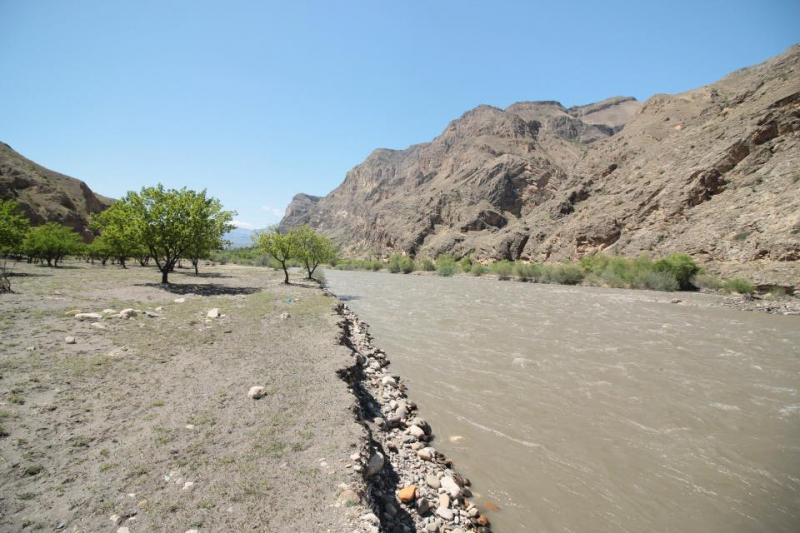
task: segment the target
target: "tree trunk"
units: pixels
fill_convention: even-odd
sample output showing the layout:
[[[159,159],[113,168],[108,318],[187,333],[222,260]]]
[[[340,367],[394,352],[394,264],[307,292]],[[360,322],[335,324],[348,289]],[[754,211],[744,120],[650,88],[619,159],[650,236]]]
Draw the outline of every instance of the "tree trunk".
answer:
[[[199,263],[199,259],[197,260],[192,260],[192,264],[194,268],[196,276],[199,275],[198,265]]]
[[[168,278],[169,269],[165,267],[161,272],[162,272],[162,279],[161,283],[163,284],[167,284],[169,283]]]
[[[287,267],[285,262],[283,262],[282,265],[285,276],[285,279],[284,284],[290,284],[289,280],[289,276]]]

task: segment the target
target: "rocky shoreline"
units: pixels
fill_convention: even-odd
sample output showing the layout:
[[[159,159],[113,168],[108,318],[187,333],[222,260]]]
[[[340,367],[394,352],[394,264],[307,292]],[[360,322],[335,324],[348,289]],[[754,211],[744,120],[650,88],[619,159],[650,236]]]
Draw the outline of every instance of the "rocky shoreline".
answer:
[[[454,471],[452,462],[432,446],[433,435],[430,425],[420,417],[415,404],[407,398],[405,386],[400,378],[387,370],[389,360],[382,350],[373,346],[367,324],[362,321],[342,302],[335,309],[341,317],[341,344],[351,349],[354,364],[340,372],[340,377],[346,381],[357,400],[354,415],[366,432],[368,441],[365,453],[354,454],[349,458],[356,464],[351,468],[363,474],[364,485],[358,492],[344,486],[338,500],[355,505],[362,500],[372,509],[359,517],[360,529],[371,533],[386,532],[464,533],[471,531],[486,533],[491,532],[490,519],[471,502],[470,481]]]

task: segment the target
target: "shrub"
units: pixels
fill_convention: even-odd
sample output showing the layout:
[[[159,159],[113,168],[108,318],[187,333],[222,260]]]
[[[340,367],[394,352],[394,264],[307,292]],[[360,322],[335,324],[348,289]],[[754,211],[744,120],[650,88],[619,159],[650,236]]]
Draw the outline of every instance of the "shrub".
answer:
[[[755,292],[755,288],[752,283],[744,279],[736,278],[737,279],[732,279],[725,282],[723,287],[725,291],[732,292],[742,294],[751,294]]]
[[[689,255],[681,253],[674,253],[658,261],[653,266],[654,270],[658,272],[667,272],[672,274],[678,282],[681,290],[690,290],[694,288],[691,282],[692,277],[696,275],[700,270],[700,268]]]
[[[456,266],[456,262],[455,258],[451,255],[447,254],[443,254],[436,258],[436,265],[437,269],[443,266],[447,265],[451,265]]]
[[[473,263],[470,257],[471,256],[465,256],[460,262],[460,266],[463,271],[463,272],[468,273],[466,272],[471,272],[471,270]]]
[[[483,265],[479,263],[473,263],[472,267],[470,271],[471,275],[478,277],[479,276],[483,275],[486,271],[486,267]]]
[[[583,280],[584,274],[583,270],[578,265],[566,263],[552,267],[550,275],[550,279],[555,283],[567,285],[577,285]]]
[[[451,263],[447,263],[443,264],[437,268],[437,275],[445,277],[451,277],[456,273],[457,269],[455,262]]]
[[[409,274],[415,270],[415,264],[413,260],[409,257],[405,257],[401,260],[400,265],[401,271],[405,274]]]
[[[371,260],[366,262],[365,265],[364,269],[366,269],[374,271],[378,271],[382,269],[383,265],[380,260],[376,259],[378,258],[374,258]]]
[[[513,265],[513,274],[522,281],[527,281],[531,280],[536,281],[541,277],[541,266],[537,264],[530,264],[519,262],[515,262]]]
[[[634,281],[634,287],[637,288],[661,291],[676,291],[680,289],[680,286],[675,276],[668,272],[662,272],[650,271],[638,274]]]
[[[724,288],[724,283],[718,278],[712,275],[704,273],[699,273],[692,278],[691,283],[696,287],[701,289],[716,290],[720,290]]]
[[[436,267],[434,263],[429,258],[425,258],[422,262],[422,270],[427,271],[431,271],[431,272],[436,270]]]
[[[505,260],[501,260],[493,264],[491,267],[492,272],[497,275],[499,279],[504,280],[509,279],[513,270],[513,265],[509,261]]]
[[[394,273],[399,273],[402,269],[401,263],[404,257],[398,254],[392,254],[389,259],[387,266],[389,272]]]

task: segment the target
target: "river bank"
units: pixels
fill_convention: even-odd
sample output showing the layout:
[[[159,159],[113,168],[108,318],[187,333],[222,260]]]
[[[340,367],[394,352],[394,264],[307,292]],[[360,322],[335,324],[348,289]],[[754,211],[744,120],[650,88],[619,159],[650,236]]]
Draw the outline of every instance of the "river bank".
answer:
[[[406,387],[400,377],[388,371],[389,360],[384,352],[373,345],[367,324],[362,321],[344,304],[339,304],[337,310],[343,318],[343,342],[352,349],[356,365],[341,375],[350,385],[360,404],[356,415],[367,431],[371,452],[365,469],[366,488],[364,496],[374,511],[361,519],[375,525],[374,530],[392,532],[409,531],[462,533],[466,531],[490,532],[490,518],[471,501],[470,479],[458,475],[453,469],[452,461],[432,446],[433,435],[431,425],[418,414],[416,404],[408,399]]]

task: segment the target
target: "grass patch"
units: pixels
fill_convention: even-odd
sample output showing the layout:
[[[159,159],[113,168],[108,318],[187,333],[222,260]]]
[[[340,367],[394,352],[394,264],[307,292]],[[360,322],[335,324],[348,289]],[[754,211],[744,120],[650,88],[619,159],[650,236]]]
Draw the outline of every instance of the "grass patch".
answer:
[[[724,283],[723,287],[725,291],[733,293],[746,294],[751,294],[755,292],[755,288],[753,284],[746,280],[739,278],[735,278],[737,279],[732,279],[725,282]]]

